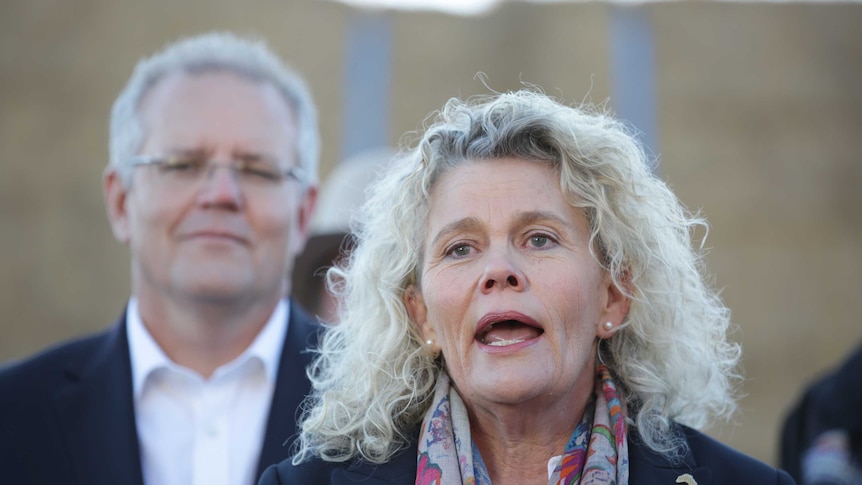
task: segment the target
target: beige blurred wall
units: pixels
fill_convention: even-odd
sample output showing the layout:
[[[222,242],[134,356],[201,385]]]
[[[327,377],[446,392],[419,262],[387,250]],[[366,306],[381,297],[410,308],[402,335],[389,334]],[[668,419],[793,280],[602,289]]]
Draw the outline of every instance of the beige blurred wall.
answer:
[[[734,336],[744,346],[745,395],[734,423],[713,428],[713,435],[768,462],[775,462],[777,428],[789,404],[806,381],[837,363],[862,337],[862,326],[854,305],[862,299],[862,189],[862,28],[862,6],[847,4],[800,5],[672,2],[648,7],[655,31],[660,171],[690,208],[701,209],[711,222],[708,263],[740,329]],[[137,58],[181,36],[216,28],[263,36],[309,80],[321,110],[324,176],[340,157],[344,33],[353,12],[347,7],[318,0],[226,2],[119,2],[104,0],[57,2],[38,0],[30,2],[4,2],[0,8],[0,285],[0,362],[24,357],[48,345],[110,325],[122,309],[128,292],[128,252],[113,240],[104,215],[100,176],[107,159],[107,116],[114,97],[124,84]],[[477,20],[424,13],[394,14],[391,118],[393,142],[407,131],[420,129],[422,120],[449,97],[487,92],[474,74],[485,72],[494,90],[516,89],[523,80],[569,100],[602,102],[610,95],[608,31],[609,10],[599,3],[536,5],[511,4]]]

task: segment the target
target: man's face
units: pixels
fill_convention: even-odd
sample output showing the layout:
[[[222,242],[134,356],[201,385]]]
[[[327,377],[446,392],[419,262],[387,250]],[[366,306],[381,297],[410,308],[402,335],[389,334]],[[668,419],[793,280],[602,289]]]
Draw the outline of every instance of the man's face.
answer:
[[[194,75],[176,73],[161,79],[142,100],[139,110],[145,136],[138,155],[157,156],[192,154],[214,161],[216,167],[197,179],[180,184],[168,183],[165,172],[158,166],[144,165],[134,168],[131,185],[124,188],[117,174],[109,172],[106,178],[106,198],[113,229],[117,238],[131,247],[133,292],[140,298],[249,304],[262,299],[271,300],[281,297],[288,289],[286,276],[305,241],[308,221],[315,197],[315,189],[304,190],[301,183],[291,178],[263,187],[245,184],[242,178],[227,168],[238,159],[258,156],[274,158],[285,169],[297,166],[296,145],[296,122],[291,110],[274,86],[248,79],[232,73],[218,71]]]

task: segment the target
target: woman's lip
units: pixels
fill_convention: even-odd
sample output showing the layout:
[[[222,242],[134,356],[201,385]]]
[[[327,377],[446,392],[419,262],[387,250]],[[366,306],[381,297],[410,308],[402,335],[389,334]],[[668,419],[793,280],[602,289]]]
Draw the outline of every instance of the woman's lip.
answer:
[[[542,329],[541,325],[534,319],[518,311],[502,311],[498,312],[490,312],[481,317],[477,324],[474,337],[478,338],[488,326],[501,321],[514,320],[530,326]]]

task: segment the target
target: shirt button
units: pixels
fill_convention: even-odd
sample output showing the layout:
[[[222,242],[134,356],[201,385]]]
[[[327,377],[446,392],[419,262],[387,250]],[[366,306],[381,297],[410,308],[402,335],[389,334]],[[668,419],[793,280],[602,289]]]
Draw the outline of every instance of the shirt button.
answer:
[[[207,426],[206,425],[205,431],[206,435],[210,438],[214,438],[218,436],[218,429],[215,425],[211,424]]]

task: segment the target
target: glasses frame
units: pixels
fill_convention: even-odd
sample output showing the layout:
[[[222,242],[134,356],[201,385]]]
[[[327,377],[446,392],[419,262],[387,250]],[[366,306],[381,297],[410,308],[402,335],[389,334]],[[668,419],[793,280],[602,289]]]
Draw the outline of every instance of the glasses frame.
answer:
[[[182,157],[179,155],[140,155],[129,158],[129,167],[148,166],[168,166],[170,161]],[[285,168],[278,167],[281,178],[272,182],[279,184],[291,178],[303,184],[307,183],[305,172],[301,167],[294,166]],[[230,161],[226,163],[217,163],[212,159],[206,159],[206,173],[221,165],[226,166],[232,173],[236,174],[238,168],[236,161]]]

